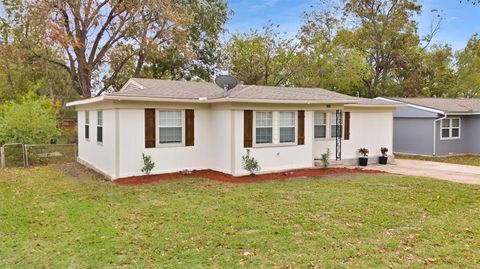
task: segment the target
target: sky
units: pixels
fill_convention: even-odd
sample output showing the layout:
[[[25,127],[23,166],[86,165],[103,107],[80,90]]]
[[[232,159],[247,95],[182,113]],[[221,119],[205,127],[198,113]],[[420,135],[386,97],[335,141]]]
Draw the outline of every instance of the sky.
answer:
[[[229,33],[244,32],[254,29],[259,29],[269,22],[280,25],[278,29],[282,32],[285,32],[287,37],[294,37],[303,23],[303,13],[310,10],[317,2],[317,0],[228,0],[229,7],[235,12],[226,26]],[[443,15],[444,19],[440,31],[433,42],[451,44],[454,50],[459,50],[464,48],[472,34],[476,32],[480,33],[480,6],[468,3],[464,0],[460,3],[461,0],[420,0],[418,1],[423,7],[423,13],[415,19],[419,22],[419,34],[423,35],[428,33],[431,23],[431,10],[436,9]]]

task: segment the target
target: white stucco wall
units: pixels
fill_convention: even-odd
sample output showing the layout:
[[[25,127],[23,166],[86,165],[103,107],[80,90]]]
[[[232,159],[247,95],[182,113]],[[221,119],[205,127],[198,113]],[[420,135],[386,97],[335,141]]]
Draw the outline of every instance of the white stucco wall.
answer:
[[[259,163],[262,172],[278,171],[288,169],[304,168],[313,166],[312,150],[313,135],[307,135],[313,132],[313,111],[305,111],[305,145],[290,145],[284,146],[278,145],[263,147],[255,147],[251,148],[251,156],[255,158]],[[243,134],[244,130],[243,111],[234,111],[235,116],[234,119],[234,142],[235,149],[233,154],[234,158],[232,170],[232,174],[237,176],[249,174],[242,167],[242,156],[246,154],[246,150],[243,145]]]
[[[381,156],[380,147],[387,147],[392,153],[393,143],[393,116],[392,112],[358,111],[352,110],[350,116],[350,140],[342,140],[342,159],[352,159],[360,157],[357,150],[364,147],[370,150],[369,156]],[[331,152],[330,159],[335,159],[335,139],[329,139],[325,140],[314,140],[313,153],[314,158],[319,158],[329,147]]]
[[[151,174],[174,172],[185,169],[208,169],[210,161],[209,154],[210,150],[209,145],[210,111],[203,109],[195,109],[195,118],[194,122],[195,128],[195,137],[194,146],[187,147],[183,146],[169,146],[153,148],[145,148],[145,134],[144,109],[119,109],[119,178],[140,175],[142,175],[141,170],[143,166],[142,153],[150,155],[155,163],[155,167]]]
[[[108,110],[103,110],[103,142],[101,143],[97,142],[97,110],[89,110],[89,120],[90,124],[89,131],[90,129],[89,140],[85,139],[85,111],[78,111],[78,161],[88,166],[95,169],[105,175],[110,176],[114,174],[115,164],[114,166],[115,158],[115,109],[110,109]]]
[[[216,109],[211,111],[209,120],[210,126],[206,131],[208,134],[208,148],[204,155],[204,158],[208,158],[208,168],[225,173],[231,173],[232,153],[232,117],[233,113],[231,110],[221,109]]]

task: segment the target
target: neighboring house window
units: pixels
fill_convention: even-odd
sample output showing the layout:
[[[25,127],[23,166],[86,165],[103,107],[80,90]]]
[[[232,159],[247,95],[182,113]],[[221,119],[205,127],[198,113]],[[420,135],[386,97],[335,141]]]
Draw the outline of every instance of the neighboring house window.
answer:
[[[97,142],[103,142],[103,111],[99,110],[98,112],[97,110]]]
[[[327,114],[324,112],[315,112],[314,118],[315,116],[314,123],[314,138],[326,138],[327,132]]]
[[[331,114],[330,112],[330,120],[331,134],[331,138],[333,138],[337,137],[337,130],[336,125],[337,127],[336,118],[336,112],[332,112]],[[338,135],[338,136],[342,136],[343,124],[343,113],[340,113],[340,122],[339,126],[340,132]]]
[[[159,111],[159,133],[158,138],[160,144],[177,144],[182,143],[182,129],[183,124],[182,117],[182,111]]]
[[[85,111],[85,139],[88,140],[89,138],[89,124],[90,122],[89,111]]]
[[[255,117],[256,115],[255,126],[255,143],[258,144],[268,144],[273,143],[273,114],[271,111],[267,112],[259,112],[257,111]]]
[[[279,115],[280,121],[279,127],[280,139],[280,143],[290,143],[295,142],[295,131],[296,127],[295,116],[295,112],[280,112]]]
[[[460,138],[460,118],[446,118],[448,119],[443,119],[441,123],[441,138],[444,139],[451,139]]]

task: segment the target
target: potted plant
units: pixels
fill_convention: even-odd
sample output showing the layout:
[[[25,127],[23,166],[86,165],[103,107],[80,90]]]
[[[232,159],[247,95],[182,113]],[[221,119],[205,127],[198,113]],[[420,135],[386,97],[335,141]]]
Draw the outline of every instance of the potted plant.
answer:
[[[359,152],[361,155],[361,157],[359,159],[359,165],[362,166],[367,166],[368,164],[368,158],[369,150],[366,148],[361,148],[360,147]]]
[[[386,165],[388,161],[388,155],[387,157],[388,148],[384,147],[381,147],[380,152],[381,150],[382,156],[379,157],[379,164]]]

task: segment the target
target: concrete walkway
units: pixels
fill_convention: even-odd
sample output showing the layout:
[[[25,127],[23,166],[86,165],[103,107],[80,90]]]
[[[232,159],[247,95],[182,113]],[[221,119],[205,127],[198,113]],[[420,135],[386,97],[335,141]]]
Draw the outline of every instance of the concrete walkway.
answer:
[[[396,159],[395,164],[387,165],[369,165],[369,169],[381,170],[389,173],[413,176],[421,176],[456,182],[470,184],[480,185],[480,166],[473,166],[426,161],[400,159]]]

